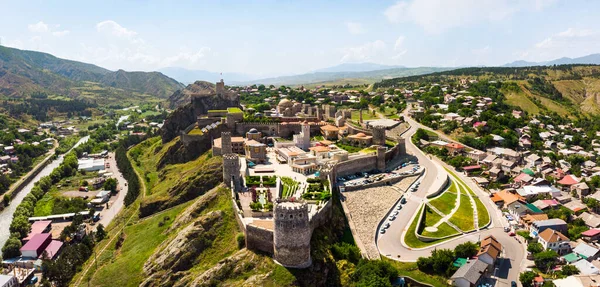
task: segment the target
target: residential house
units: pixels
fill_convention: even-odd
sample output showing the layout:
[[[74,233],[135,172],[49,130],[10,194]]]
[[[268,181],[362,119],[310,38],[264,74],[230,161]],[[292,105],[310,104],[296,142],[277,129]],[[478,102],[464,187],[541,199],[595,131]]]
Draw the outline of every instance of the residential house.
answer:
[[[518,223],[521,219],[521,217],[527,214],[538,214],[543,213],[543,212],[533,205],[519,200],[507,205],[507,207],[509,212],[515,219]]]
[[[478,286],[484,273],[485,273],[488,267],[488,264],[480,260],[470,260],[465,264],[458,269],[451,277],[453,287],[454,286],[461,287],[465,287]]]
[[[591,228],[596,228],[600,226],[600,216],[588,212],[584,212],[577,218],[580,218],[585,222],[586,226],[590,227]]]
[[[466,154],[468,158],[469,158],[478,163],[487,157],[487,155],[485,152],[477,150],[474,150],[470,151]]]
[[[568,229],[567,224],[564,220],[556,218],[554,219],[543,220],[537,221],[532,223],[530,227],[530,232],[531,236],[535,238],[539,234],[547,229],[551,229],[562,233],[566,233]]]
[[[554,279],[552,283],[557,287],[596,287],[600,284],[597,283],[600,282],[600,275],[573,275],[567,277],[563,279]]]
[[[532,203],[533,205],[537,207],[541,210],[552,209],[556,208],[561,205],[560,204],[557,200],[553,199],[548,199],[544,200],[538,200]]]
[[[582,235],[582,239],[587,242],[594,242],[598,241],[599,238],[600,240],[600,229],[590,229],[586,231],[585,231],[580,235]]]
[[[571,186],[571,192],[576,192],[577,196],[577,197],[581,199],[589,194],[590,190],[590,189],[586,183],[585,182],[581,182]]]
[[[550,249],[556,251],[560,255],[564,255],[570,251],[570,243],[569,245],[570,240],[560,232],[556,231],[552,229],[548,228],[541,232],[538,236],[538,241],[544,248],[546,250]]]
[[[580,260],[572,264],[573,265],[579,269],[580,273],[578,274],[583,275],[596,275],[600,273],[600,270],[595,266],[591,263],[585,260]],[[593,285],[588,285],[591,286],[595,286]],[[599,285],[594,285],[597,286]]]
[[[488,264],[490,268],[493,267],[497,259],[502,251],[502,246],[496,239],[496,238],[490,235],[486,237],[481,241],[480,246],[480,250],[477,255],[478,259]]]
[[[529,228],[532,223],[537,221],[546,220],[548,219],[548,215],[544,213],[540,213],[542,214],[527,214],[522,217],[521,218],[521,224],[526,227]]]
[[[577,254],[580,257],[590,262],[597,259],[600,254],[600,250],[585,243],[581,243],[573,249],[573,253]]]

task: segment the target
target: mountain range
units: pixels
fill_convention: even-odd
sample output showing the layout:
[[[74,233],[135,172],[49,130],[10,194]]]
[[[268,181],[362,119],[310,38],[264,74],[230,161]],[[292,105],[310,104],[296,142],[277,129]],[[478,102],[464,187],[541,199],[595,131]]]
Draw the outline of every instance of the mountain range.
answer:
[[[25,97],[34,92],[44,92],[50,94],[62,95],[74,98],[88,98],[95,101],[105,101],[109,102],[116,99],[142,98],[147,96],[151,96],[166,99],[177,90],[185,87],[181,83],[158,72],[130,72],[122,70],[113,71],[91,64],[58,58],[46,53],[22,50],[0,46],[0,95],[12,97]]]
[[[516,61],[503,65],[503,67],[516,67],[539,66],[549,66],[556,65],[579,64],[589,64],[600,65],[600,53],[595,53],[597,54],[592,54],[580,57],[574,58],[564,57],[549,61],[539,62],[530,62],[522,60]]]

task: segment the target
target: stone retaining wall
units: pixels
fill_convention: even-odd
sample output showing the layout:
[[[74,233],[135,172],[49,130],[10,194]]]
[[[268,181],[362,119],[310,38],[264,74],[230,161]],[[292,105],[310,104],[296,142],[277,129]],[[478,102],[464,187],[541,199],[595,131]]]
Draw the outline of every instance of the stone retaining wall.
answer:
[[[420,173],[416,173],[411,175],[407,175],[391,178],[387,178],[376,182],[365,184],[358,186],[345,186],[344,192],[349,192],[361,189],[371,188],[380,186],[389,185],[387,184],[392,185],[400,181],[405,178],[417,176],[422,174],[424,170],[423,168]]]
[[[249,224],[246,227],[246,237],[245,235],[246,243],[246,248],[254,250],[258,250],[272,254],[274,253],[273,234],[273,230],[269,230]]]
[[[335,165],[335,178],[348,175],[360,172],[373,170],[377,168],[377,157],[374,153],[373,155],[367,155],[357,158],[341,162]]]

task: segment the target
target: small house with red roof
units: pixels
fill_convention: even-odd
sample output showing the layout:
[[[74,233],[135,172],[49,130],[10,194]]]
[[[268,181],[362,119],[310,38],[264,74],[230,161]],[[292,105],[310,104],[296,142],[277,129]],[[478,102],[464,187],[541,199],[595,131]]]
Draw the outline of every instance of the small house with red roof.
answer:
[[[464,151],[465,147],[464,145],[457,143],[449,143],[445,145],[445,147],[448,151],[450,154],[454,154],[461,153]]]
[[[583,240],[587,242],[594,242],[598,241],[599,238],[600,240],[600,229],[599,229],[593,228],[595,229],[590,229],[581,233],[582,237]]]
[[[571,187],[572,186],[577,184],[580,182],[578,178],[576,176],[569,174],[570,175],[565,175],[562,179],[557,182],[557,184],[561,186],[563,190],[568,191],[570,191]]]
[[[474,172],[482,170],[480,165],[470,165],[472,166],[468,166],[462,167],[463,171],[468,175]]]

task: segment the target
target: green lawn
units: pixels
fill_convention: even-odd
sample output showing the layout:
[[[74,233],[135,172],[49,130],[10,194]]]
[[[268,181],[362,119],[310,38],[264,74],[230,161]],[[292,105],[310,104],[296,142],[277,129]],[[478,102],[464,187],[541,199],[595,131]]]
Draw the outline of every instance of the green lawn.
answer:
[[[363,110],[362,114],[363,116],[363,120],[379,119],[377,118],[379,117],[375,114],[374,116],[372,112],[367,110]],[[351,112],[351,119],[355,121],[358,121],[359,119],[359,111],[357,110]]]
[[[466,195],[461,195],[461,203],[458,209],[449,220],[452,223],[464,231],[468,231],[473,229],[474,227],[473,209],[469,197]]]
[[[436,232],[431,233],[424,230],[421,234],[421,235],[429,237],[438,237],[440,238],[452,235],[456,235],[460,234],[456,230],[446,223],[443,223],[438,226],[438,231]]]
[[[423,248],[441,242],[438,240],[430,242],[425,242],[421,241],[416,237],[415,232],[419,218],[421,215],[421,210],[419,210],[419,212],[412,222],[407,231],[404,238],[406,245],[412,248]]]
[[[490,217],[488,212],[486,208],[483,204],[478,198],[474,196],[473,198],[475,202],[477,207],[478,219],[478,224],[480,228],[484,226],[490,221]]]
[[[447,278],[442,277],[437,275],[428,274],[423,272],[418,269],[416,262],[401,262],[382,257],[384,261],[387,261],[393,265],[399,272],[399,276],[407,276],[412,278],[417,281],[435,286],[451,286],[447,284]]]
[[[447,215],[450,214],[451,211],[456,205],[457,194],[453,192],[449,189],[440,196],[434,199],[429,202],[432,206],[436,208],[443,213]],[[452,187],[454,184],[453,182]]]
[[[432,226],[434,225],[442,219],[442,216],[441,216],[437,213],[426,206],[425,211],[426,209],[425,220],[425,226]]]
[[[348,145],[337,142],[339,143],[334,144],[341,149],[343,149],[349,152],[350,153],[355,153],[360,151],[364,148]]]
[[[189,135],[203,135],[203,132],[197,127],[195,127],[189,131],[188,134]]]

